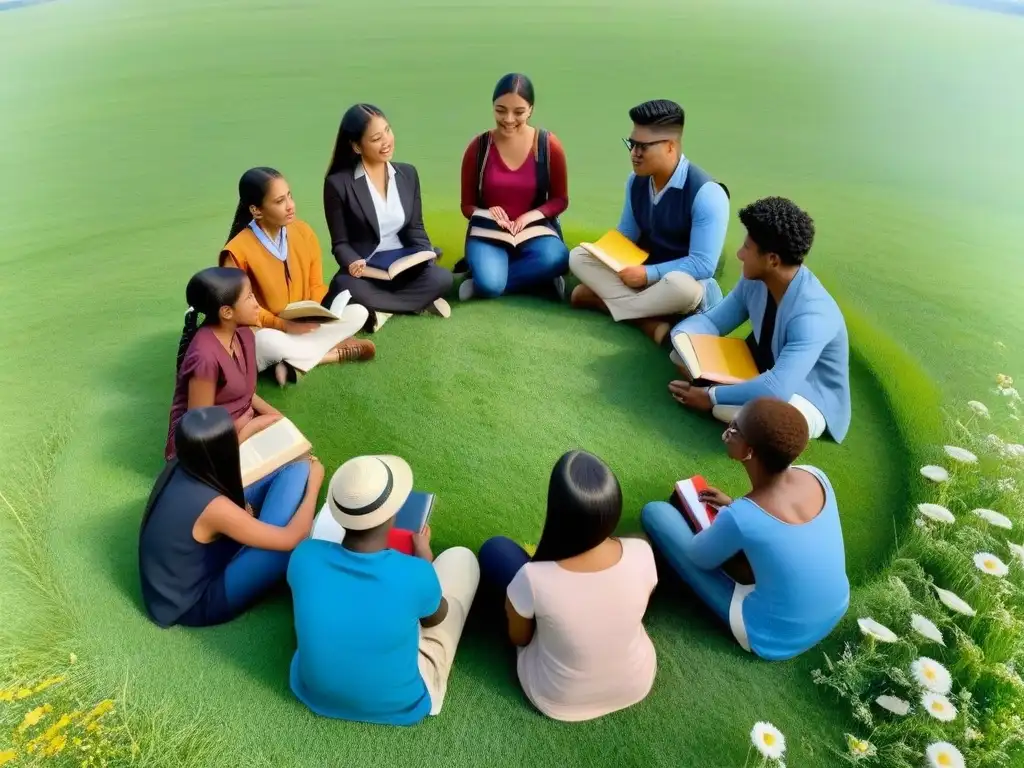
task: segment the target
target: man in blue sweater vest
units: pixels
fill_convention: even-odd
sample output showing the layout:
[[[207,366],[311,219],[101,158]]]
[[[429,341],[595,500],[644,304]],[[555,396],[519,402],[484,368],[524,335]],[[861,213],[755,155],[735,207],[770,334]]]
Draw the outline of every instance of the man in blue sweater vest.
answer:
[[[811,438],[819,438],[827,429],[836,442],[843,441],[851,422],[848,333],[841,309],[804,262],[816,232],[812,218],[788,199],[770,196],[744,207],[738,215],[748,233],[736,256],[742,262],[742,277],[728,296],[708,313],[686,319],[671,331],[673,337],[680,333],[728,336],[749,319],[752,329],[747,341],[761,375],[740,384],[702,388],[682,380],[669,383],[670,394],[681,404],[698,411],[710,411],[719,420],[730,423],[746,402],[764,396],[787,401],[805,415]],[[674,351],[670,357],[678,366],[682,362]]]
[[[634,171],[627,180],[624,207],[617,230],[650,254],[644,266],[629,266],[616,273],[580,246],[570,252],[570,269],[582,283],[571,293],[572,306],[607,312],[616,321],[632,321],[659,344],[666,340],[672,323],[680,317],[712,308],[723,297],[714,276],[723,248],[730,213],[728,190],[683,156],[681,144],[685,117],[681,106],[669,100],[654,100],[638,105],[628,112],[634,128],[626,140]]]

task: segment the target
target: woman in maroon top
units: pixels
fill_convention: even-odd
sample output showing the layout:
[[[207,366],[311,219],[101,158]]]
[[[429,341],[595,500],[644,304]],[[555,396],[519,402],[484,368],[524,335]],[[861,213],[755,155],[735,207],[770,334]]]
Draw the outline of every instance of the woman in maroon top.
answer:
[[[190,279],[186,289],[186,299],[189,305],[178,351],[176,380],[164,457],[169,460],[174,456],[174,435],[176,426],[186,410],[216,405],[225,407],[234,421],[240,443],[281,418],[279,412],[255,394],[257,369],[253,326],[257,326],[259,307],[248,278],[241,269],[213,267],[200,271]],[[202,325],[197,324],[199,314],[203,316]]]
[[[568,263],[568,250],[562,239],[556,218],[568,208],[567,173],[564,150],[555,135],[528,125],[534,103],[534,90],[529,78],[520,74],[509,74],[500,79],[492,95],[496,128],[473,139],[464,153],[461,177],[461,209],[468,220],[477,209],[487,209],[499,227],[515,235],[532,223],[547,222],[556,232],[556,236],[540,236],[514,246],[498,241],[471,236],[467,237],[465,256],[471,275],[459,288],[462,301],[475,296],[490,298],[553,282],[560,296],[564,295],[564,277]]]

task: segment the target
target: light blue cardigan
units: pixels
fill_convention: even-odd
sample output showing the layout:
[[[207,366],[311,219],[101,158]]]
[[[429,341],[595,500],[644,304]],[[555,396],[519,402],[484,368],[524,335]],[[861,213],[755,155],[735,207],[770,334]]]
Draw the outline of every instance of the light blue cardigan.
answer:
[[[794,394],[799,394],[815,406],[824,416],[829,431],[836,442],[842,442],[850,426],[851,414],[848,335],[843,316],[837,304],[813,273],[802,266],[784,295],[777,312],[774,334],[771,346],[776,365],[771,369],[746,383],[714,387],[714,402],[719,405],[742,405],[756,397],[769,396],[788,401]],[[764,282],[741,279],[726,298],[708,312],[686,318],[673,329],[672,334],[680,332],[726,336],[750,319],[755,338],[759,339],[767,300],[767,289]]]

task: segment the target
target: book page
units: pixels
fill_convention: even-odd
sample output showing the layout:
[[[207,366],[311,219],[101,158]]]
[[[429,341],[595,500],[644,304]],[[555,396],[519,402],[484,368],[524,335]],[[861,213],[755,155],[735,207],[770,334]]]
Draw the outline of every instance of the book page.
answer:
[[[247,486],[288,462],[297,458],[310,449],[311,445],[289,419],[283,419],[249,438],[239,446],[239,453],[243,486]]]
[[[700,501],[696,488],[692,480],[682,480],[677,483],[676,487],[682,499],[688,508],[702,532],[711,525],[711,520],[708,514],[705,504]]]
[[[597,245],[590,243],[581,243],[581,246],[610,269],[617,273],[622,270],[623,266]]]
[[[701,375],[701,367],[688,333],[682,332],[672,336],[672,343],[675,350],[681,359],[684,366],[692,379],[697,380]]]
[[[302,301],[293,302],[286,306],[278,315],[281,319],[288,320],[297,320],[311,318],[333,320],[339,319],[338,316],[322,306],[317,302],[307,300]]]
[[[326,501],[318,513],[314,521],[310,535],[310,539],[318,539],[338,543],[342,541],[345,535],[345,529],[338,524],[331,512]]]

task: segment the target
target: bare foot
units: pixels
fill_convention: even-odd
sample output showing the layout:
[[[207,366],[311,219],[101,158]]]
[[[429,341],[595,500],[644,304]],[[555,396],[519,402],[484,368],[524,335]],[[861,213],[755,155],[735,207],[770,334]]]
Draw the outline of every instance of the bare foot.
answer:
[[[579,284],[573,290],[570,297],[570,304],[573,308],[582,309],[588,309],[607,313],[607,307],[604,302],[594,291],[584,284]]]
[[[671,329],[671,324],[660,318],[645,318],[634,321],[634,324],[640,329],[659,346],[663,343]]]
[[[274,378],[278,385],[283,388],[288,384],[288,365],[282,361],[275,365],[273,371]]]

